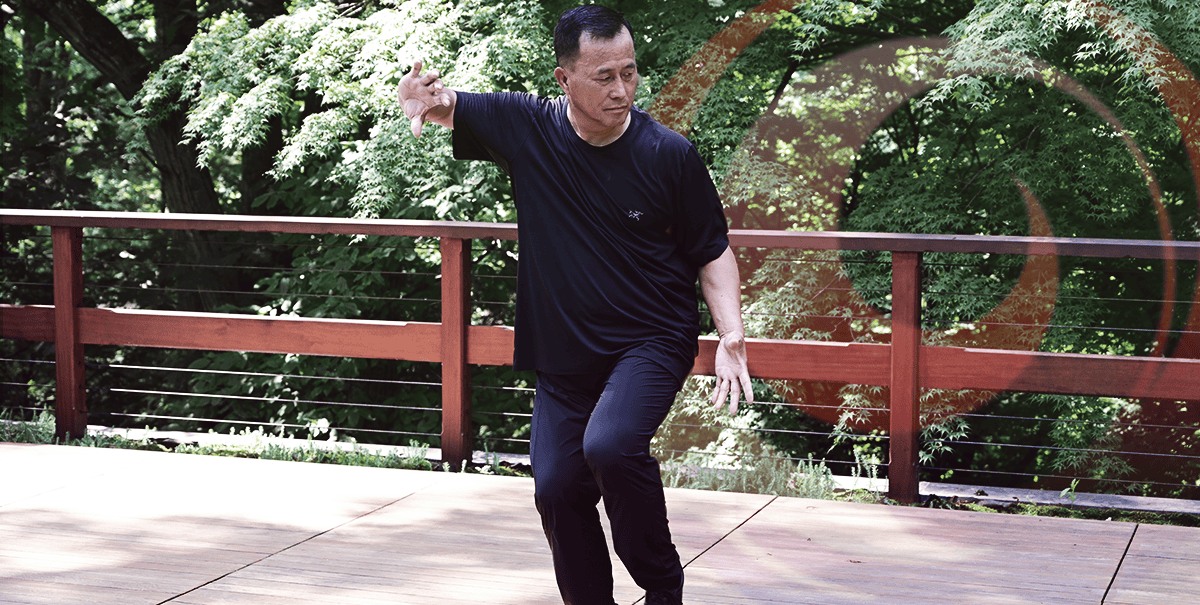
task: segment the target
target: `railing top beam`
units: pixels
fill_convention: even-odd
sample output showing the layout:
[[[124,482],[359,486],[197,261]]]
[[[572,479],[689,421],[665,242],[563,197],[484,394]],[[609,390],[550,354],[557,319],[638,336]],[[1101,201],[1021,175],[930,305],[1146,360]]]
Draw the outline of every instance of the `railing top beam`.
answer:
[[[360,219],[319,217],[186,214],[132,212],[25,210],[0,209],[0,224],[41,225],[71,227],[154,229],[315,234],[333,234],[426,237],[447,237],[467,239],[517,239],[517,225],[509,223],[495,223],[382,219]]]
[[[1200,242],[1112,239],[1048,238],[1044,237],[876,233],[858,232],[810,232],[731,230],[730,239],[735,246],[746,247],[821,250],[854,250],[904,252],[977,253],[1027,255],[1053,255],[1083,257],[1200,260]]]
[[[731,230],[730,239],[733,246],[815,250],[847,250],[1076,256],[1080,257],[1200,260],[1200,242],[1110,239],[1046,238],[1042,237],[790,231]],[[511,223],[333,218],[326,217],[254,216],[153,213],[0,209],[0,224],[41,225],[71,227],[124,228],[365,235],[517,240],[517,226]]]

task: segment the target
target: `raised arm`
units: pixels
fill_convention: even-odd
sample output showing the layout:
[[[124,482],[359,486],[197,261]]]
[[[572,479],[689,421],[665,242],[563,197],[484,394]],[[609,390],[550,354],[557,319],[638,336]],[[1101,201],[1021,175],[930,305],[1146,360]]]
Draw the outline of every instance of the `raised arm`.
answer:
[[[424,122],[429,121],[453,129],[454,110],[457,98],[455,91],[445,87],[438,72],[433,69],[421,75],[422,61],[414,61],[412,70],[402,78],[399,85],[398,96],[406,117],[411,120],[414,138],[420,136]]]
[[[732,415],[737,411],[740,395],[744,395],[746,403],[753,403],[753,394],[748,368],[743,324],[741,315],[740,280],[736,259],[731,249],[727,248],[723,254],[700,269],[700,283],[702,292],[715,322],[720,339],[715,358],[715,373],[718,380],[709,401],[719,410],[729,396],[729,410]]]

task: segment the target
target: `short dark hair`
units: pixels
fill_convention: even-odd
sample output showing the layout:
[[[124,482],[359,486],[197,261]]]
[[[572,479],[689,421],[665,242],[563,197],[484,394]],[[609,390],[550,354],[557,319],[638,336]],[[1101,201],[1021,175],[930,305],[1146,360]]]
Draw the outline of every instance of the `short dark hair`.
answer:
[[[629,31],[632,37],[632,27],[622,14],[601,5],[589,4],[566,10],[560,16],[554,32],[554,49],[557,62],[560,67],[564,67],[578,59],[581,36],[585,33],[596,39],[611,40],[619,34],[622,27]]]

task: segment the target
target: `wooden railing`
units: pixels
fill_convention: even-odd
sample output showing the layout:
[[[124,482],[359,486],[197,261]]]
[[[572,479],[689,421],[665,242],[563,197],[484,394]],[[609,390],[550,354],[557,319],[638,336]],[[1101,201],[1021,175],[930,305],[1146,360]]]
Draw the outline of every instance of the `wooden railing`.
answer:
[[[442,448],[444,460],[461,461],[471,457],[471,388],[467,365],[510,365],[514,333],[507,327],[470,325],[470,240],[516,240],[515,224],[54,211],[0,210],[0,224],[50,226],[54,253],[54,306],[0,306],[0,338],[56,342],[56,430],[60,438],[85,435],[87,420],[83,345],[112,345],[337,356],[434,362],[442,364]],[[755,378],[830,381],[890,387],[890,459],[888,471],[890,497],[907,503],[918,499],[919,395],[922,388],[1004,390],[1170,400],[1200,399],[1200,360],[1072,354],[930,346],[921,345],[920,261],[924,252],[976,253],[1190,260],[1200,260],[1200,244],[1192,242],[891,234],[836,232],[732,231],[729,236],[734,247],[888,251],[892,253],[892,335],[890,344],[842,343],[748,339],[750,371]],[[440,323],[291,318],[146,310],[82,308],[82,229],[107,228],[435,237],[441,239],[442,306]],[[716,339],[702,336],[693,374],[712,375]]]

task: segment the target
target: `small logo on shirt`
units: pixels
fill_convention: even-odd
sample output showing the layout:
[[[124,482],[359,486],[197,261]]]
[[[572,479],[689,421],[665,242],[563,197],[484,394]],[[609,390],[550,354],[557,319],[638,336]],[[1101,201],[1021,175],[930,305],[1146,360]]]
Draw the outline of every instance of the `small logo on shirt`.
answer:
[[[640,221],[640,218],[643,214],[643,212],[633,210],[629,210],[627,213],[628,217],[636,221]]]

